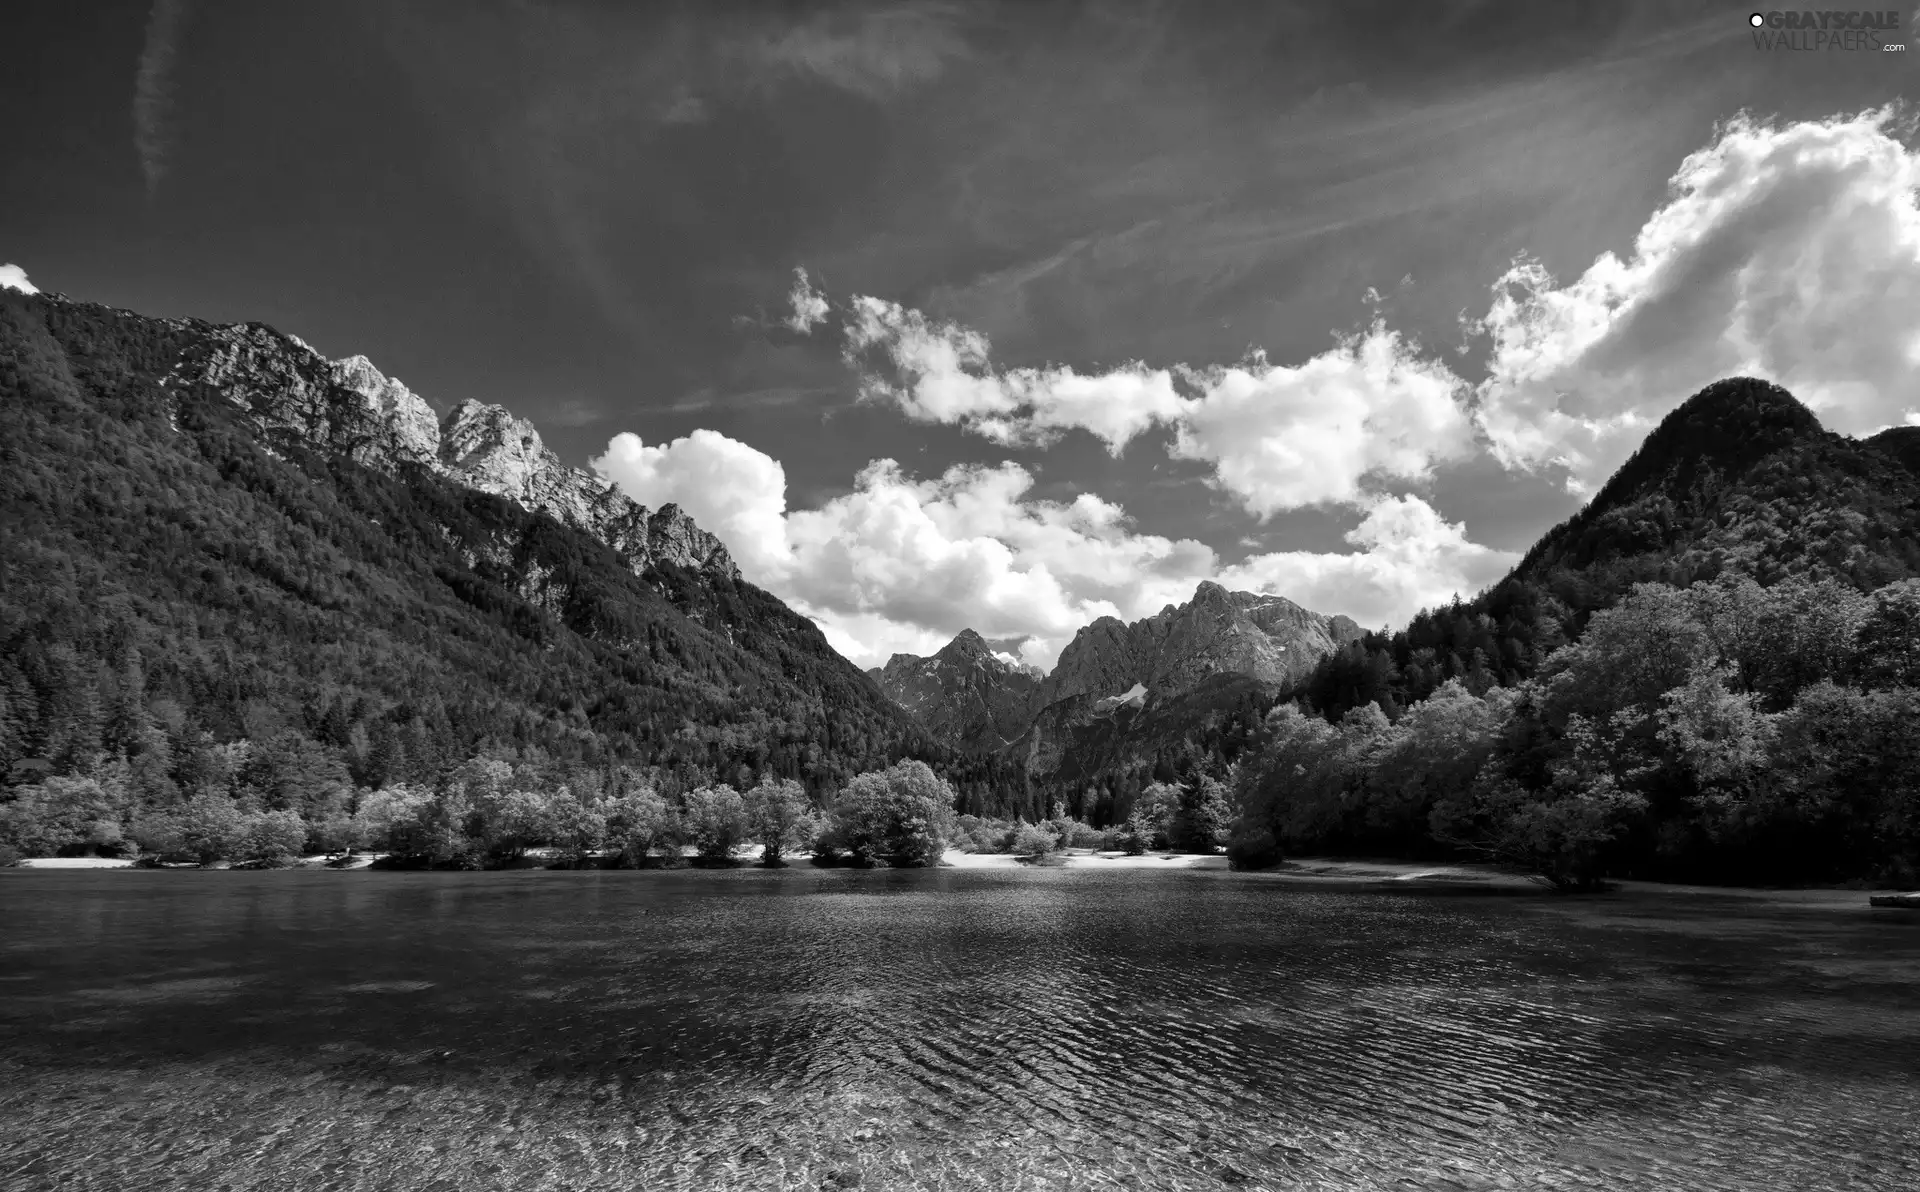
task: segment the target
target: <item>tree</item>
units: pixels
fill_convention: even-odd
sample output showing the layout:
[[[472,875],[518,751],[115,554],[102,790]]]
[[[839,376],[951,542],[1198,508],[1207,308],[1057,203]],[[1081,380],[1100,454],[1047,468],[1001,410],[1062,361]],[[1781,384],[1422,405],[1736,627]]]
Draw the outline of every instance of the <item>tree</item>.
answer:
[[[669,804],[649,787],[639,787],[625,792],[607,801],[603,808],[606,828],[606,846],[617,853],[620,865],[631,867],[643,863],[654,848],[670,848],[678,843],[682,830],[680,820]]]
[[[564,785],[549,801],[547,811],[549,839],[562,864],[577,865],[591,852],[600,848],[606,835],[607,825],[603,813],[586,805]]]
[[[1230,829],[1234,815],[1228,785],[1210,775],[1203,775],[1182,791],[1178,808],[1168,832],[1170,847],[1185,852],[1213,853]]]
[[[396,851],[392,833],[396,823],[415,819],[421,808],[433,800],[428,792],[413,790],[404,786],[393,786],[363,794],[352,817],[351,847],[380,851]]]
[[[1137,820],[1135,834],[1144,837],[1148,849],[1170,848],[1169,835],[1180,809],[1183,790],[1178,784],[1167,782],[1155,782],[1142,789],[1129,821]]]
[[[1900,687],[1920,687],[1920,580],[1909,579],[1881,588],[1873,593],[1871,607],[1862,621],[1857,641],[1870,678],[1876,685]]]
[[[774,778],[766,775],[746,796],[751,836],[763,846],[763,865],[781,865],[784,854],[808,847],[819,830],[819,821],[812,804],[800,783],[795,780]]]
[[[1572,891],[1595,889],[1603,883],[1617,845],[1647,808],[1646,798],[1624,787],[1608,766],[1608,745],[1588,720],[1576,712],[1570,717],[1565,734],[1565,750],[1550,761],[1545,789],[1528,788],[1515,776],[1525,770],[1498,755],[1488,761],[1465,799],[1441,801],[1432,814],[1432,830],[1438,840],[1530,872],[1557,889]]]
[[[884,860],[896,865],[929,866],[938,863],[953,825],[953,789],[923,762],[908,759],[881,771],[866,772],[853,778],[834,803],[833,818],[838,839],[858,864],[869,864]]]
[[[1419,850],[1427,840],[1429,818],[1437,802],[1464,797],[1493,751],[1514,699],[1511,689],[1491,689],[1484,698],[1476,697],[1457,679],[1442,684],[1427,699],[1411,706],[1390,734],[1383,739],[1366,778],[1366,831],[1390,849]]]
[[[474,800],[471,805],[474,809],[466,824],[467,834],[478,838],[490,857],[503,861],[520,860],[530,848],[548,842],[553,831],[548,797],[531,790],[512,790]],[[442,793],[441,799],[450,808],[469,805],[465,794],[455,788]],[[450,823],[459,824],[462,819],[456,811],[446,816]]]
[[[727,860],[748,837],[751,823],[746,802],[734,788],[725,784],[691,790],[684,797],[683,813],[686,832],[701,858],[710,861]]]
[[[123,827],[128,809],[124,782],[51,775],[40,783],[14,788],[11,800],[0,804],[0,845],[7,845],[25,857],[42,857],[84,852],[116,855],[123,850]]]
[[[247,826],[246,819],[230,800],[213,793],[201,793],[190,800],[177,811],[175,819],[181,849],[203,865],[231,857],[241,847]]]

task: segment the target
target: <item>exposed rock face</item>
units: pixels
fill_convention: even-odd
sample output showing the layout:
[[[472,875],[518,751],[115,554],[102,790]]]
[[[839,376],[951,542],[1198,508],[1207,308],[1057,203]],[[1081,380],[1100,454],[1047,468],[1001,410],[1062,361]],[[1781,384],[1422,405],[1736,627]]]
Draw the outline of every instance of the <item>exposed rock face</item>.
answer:
[[[895,653],[884,668],[869,670],[886,694],[944,740],[968,749],[993,750],[1013,742],[1025,731],[1031,716],[1033,698],[1041,683],[1039,671],[995,655],[976,632],[968,628],[930,658]]]
[[[968,629],[931,658],[896,653],[884,667],[868,671],[888,696],[945,740],[969,749],[988,750],[1020,745],[1038,773],[1055,769],[1071,728],[1100,719],[1118,720],[1146,709],[1157,699],[1189,691],[1216,675],[1236,676],[1277,687],[1304,679],[1323,656],[1363,633],[1350,618],[1313,613],[1282,597],[1230,591],[1211,581],[1200,584],[1192,600],[1131,624],[1106,616],[1080,630],[1049,676],[994,655],[978,634]]]
[[[388,429],[397,454],[418,463],[430,464],[440,457],[441,435],[438,418],[428,404],[396,380],[384,377],[365,356],[356,355],[333,363],[334,384],[366,399],[368,416]]]
[[[1239,676],[1266,685],[1285,686],[1305,678],[1320,660],[1339,646],[1362,636],[1362,629],[1349,618],[1313,613],[1282,597],[1229,591],[1217,583],[1203,580],[1191,601],[1130,624],[1106,616],[1079,631],[1035,696],[1033,720],[1024,743],[1031,769],[1043,773],[1056,769],[1072,727],[1145,709],[1157,699],[1192,690],[1215,675]]]
[[[262,434],[288,433],[314,446],[347,454],[357,462],[391,472],[403,464],[419,465],[475,489],[504,497],[596,536],[624,556],[636,573],[664,561],[711,577],[739,580],[739,573],[724,545],[673,504],[651,512],[596,476],[564,464],[542,441],[533,424],[500,407],[467,400],[440,420],[424,400],[396,380],[384,376],[363,355],[330,362],[300,341],[258,324],[208,328],[198,346],[174,365],[168,384],[209,384],[250,413]]]
[[[1135,682],[1145,686],[1149,697],[1189,689],[1213,674],[1241,674],[1265,683],[1286,684],[1306,677],[1316,663],[1338,645],[1362,636],[1361,628],[1346,617],[1313,613],[1282,597],[1230,591],[1211,581],[1202,581],[1191,601],[1129,625],[1107,616],[1082,629],[1064,651],[1039,693],[1041,706],[1080,695],[1100,697],[1120,694]]]

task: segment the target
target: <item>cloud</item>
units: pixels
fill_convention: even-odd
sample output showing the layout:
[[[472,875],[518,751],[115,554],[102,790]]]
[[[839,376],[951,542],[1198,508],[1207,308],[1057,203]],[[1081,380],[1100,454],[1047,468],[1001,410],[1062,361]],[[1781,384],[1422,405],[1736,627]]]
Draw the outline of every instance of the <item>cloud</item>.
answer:
[[[1519,561],[1519,553],[1494,549],[1468,540],[1463,523],[1448,522],[1423,499],[1409,496],[1375,498],[1359,525],[1344,537],[1358,549],[1355,553],[1275,552],[1251,557],[1220,572],[1218,580],[1229,587],[1278,593],[1316,611],[1338,611],[1370,627],[1402,624],[1418,609],[1437,606],[1456,595],[1467,599],[1503,576]]]
[[[1377,498],[1349,540],[1358,553],[1286,552],[1255,556],[1228,568],[1200,541],[1139,533],[1122,507],[1085,492],[1068,503],[1033,498],[1033,475],[1016,464],[953,467],[934,479],[916,479],[893,460],[873,460],[856,478],[854,490],[810,510],[786,511],[784,469],[770,456],[716,432],[705,431],[653,448],[631,434],[616,436],[593,466],[644,505],[677,502],[728,544],[747,576],[816,621],[835,648],[864,667],[882,664],[893,652],[930,653],[967,627],[993,639],[1019,641],[1018,659],[1047,669],[1079,628],[1103,615],[1133,620],[1189,598],[1203,578],[1283,594],[1321,611],[1346,613],[1371,623],[1407,617],[1423,605],[1477,590],[1513,563],[1513,556],[1477,545],[1417,498]]]
[[[1339,338],[1335,347],[1296,366],[1274,366],[1258,351],[1238,366],[1153,368],[1138,362],[1091,374],[1064,367],[993,369],[986,335],[873,296],[855,296],[845,328],[846,360],[861,373],[863,398],[891,402],[914,420],[956,424],[1001,444],[1046,445],[1074,427],[1092,433],[1117,456],[1129,441],[1160,424],[1175,428],[1174,456],[1214,464],[1213,483],[1259,516],[1317,504],[1359,502],[1365,478],[1426,479],[1436,463],[1466,456],[1472,449],[1472,424],[1463,406],[1467,386],[1449,368],[1377,322],[1365,333]],[[1199,396],[1182,396],[1176,378]],[[871,366],[877,356],[891,377]]]
[[[1201,396],[1182,410],[1172,451],[1174,457],[1208,461],[1215,466],[1214,485],[1236,496],[1249,511],[1262,516],[1315,504],[1363,502],[1362,481],[1367,478],[1426,479],[1437,462],[1465,457],[1473,448],[1471,424],[1460,400],[1465,384],[1440,361],[1426,357],[1377,321],[1366,334],[1342,338],[1336,348],[1293,367],[1271,365],[1261,353],[1239,366],[1188,373]]]
[[[785,539],[785,472],[780,462],[746,444],[710,430],[701,429],[661,446],[647,446],[636,433],[623,432],[610,439],[606,453],[590,462],[592,467],[637,502],[652,508],[677,502],[701,527],[719,536],[750,578],[783,576],[790,565]]]
[[[1713,142],[1686,158],[1670,182],[1670,199],[1643,224],[1626,259],[1603,253],[1577,278],[1561,286],[1536,262],[1521,260],[1497,281],[1489,312],[1479,324],[1492,343],[1487,377],[1479,388],[1478,419],[1499,458],[1511,467],[1564,464],[1573,491],[1591,491],[1617,466],[1660,417],[1708,383],[1732,375],[1754,375],[1780,383],[1813,408],[1829,428],[1856,434],[1905,419],[1916,410],[1915,367],[1920,361],[1920,154],[1902,143],[1909,124],[1894,108],[1829,119],[1776,125],[1743,115],[1720,127]]]
[[[166,171],[172,143],[173,74],[181,33],[189,14],[191,0],[154,0],[146,27],[145,39],[136,74],[133,113],[135,128],[135,143],[149,195],[155,191]]]
[[[969,48],[957,25],[958,10],[948,4],[910,3],[900,5],[819,12],[801,20],[770,25],[742,36],[731,47],[733,54],[746,59],[755,70],[753,77],[763,85],[795,78],[818,82],[878,102],[908,89],[938,79],[951,61],[968,56]]]
[[[813,327],[826,321],[830,307],[823,293],[813,288],[804,268],[796,267],[794,271],[794,283],[789,295],[791,311],[783,323],[798,334],[810,334]]]
[[[1002,444],[1046,444],[1070,428],[1084,429],[1102,440],[1116,456],[1129,441],[1154,425],[1175,418],[1184,407],[1170,371],[1133,363],[1099,374],[1084,374],[1065,367],[995,369],[991,365],[989,340],[981,333],[874,296],[854,296],[845,329],[846,361],[862,373],[861,395],[867,400],[890,401],[915,420],[960,425]],[[890,380],[868,366],[875,356],[884,361],[894,377]]]
[[[9,263],[0,265],[0,288],[16,290],[28,294],[35,294],[40,291],[28,280],[26,272],[22,267]]]
[[[663,125],[695,125],[707,123],[711,115],[708,105],[700,96],[682,92],[658,109],[657,122]]]

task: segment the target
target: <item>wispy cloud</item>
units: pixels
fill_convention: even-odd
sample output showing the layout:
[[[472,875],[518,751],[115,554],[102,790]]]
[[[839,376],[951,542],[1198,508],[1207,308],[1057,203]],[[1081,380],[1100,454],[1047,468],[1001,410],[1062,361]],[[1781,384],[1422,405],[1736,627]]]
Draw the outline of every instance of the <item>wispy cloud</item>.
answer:
[[[172,117],[174,104],[173,74],[181,37],[191,6],[191,0],[155,0],[147,23],[145,40],[136,75],[133,108],[135,142],[149,195],[154,193],[166,172],[173,139]]]
[[[780,22],[741,36],[730,48],[753,68],[760,83],[770,83],[799,78],[823,83],[871,100],[883,100],[906,89],[938,79],[950,62],[968,55],[968,45],[959,27],[960,9],[941,2],[824,11],[797,22]]]

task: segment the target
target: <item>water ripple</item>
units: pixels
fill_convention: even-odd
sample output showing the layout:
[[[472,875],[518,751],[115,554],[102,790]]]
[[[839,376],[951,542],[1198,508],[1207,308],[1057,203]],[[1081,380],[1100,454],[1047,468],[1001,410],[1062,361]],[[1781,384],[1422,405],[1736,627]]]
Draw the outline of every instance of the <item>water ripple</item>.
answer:
[[[773,873],[33,875],[0,879],[13,978],[0,985],[0,1182],[17,1187],[726,1188],[1816,1189],[1920,1187],[1907,1129],[1920,1107],[1920,931],[1874,919],[1731,904],[1449,898],[1307,887],[1224,873],[848,872],[799,869]]]

